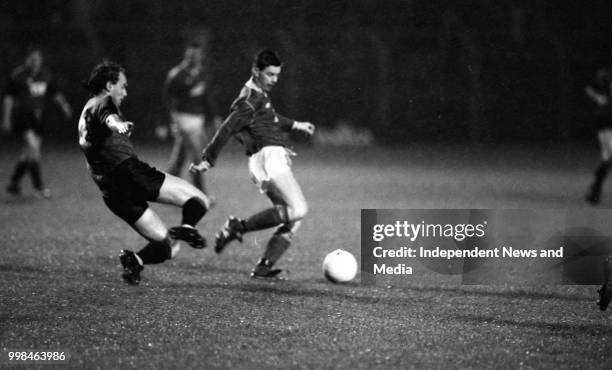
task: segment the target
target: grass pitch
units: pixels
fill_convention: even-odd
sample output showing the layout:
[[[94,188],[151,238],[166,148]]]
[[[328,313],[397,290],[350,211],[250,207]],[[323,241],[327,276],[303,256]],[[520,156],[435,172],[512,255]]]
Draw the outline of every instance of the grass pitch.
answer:
[[[107,210],[86,170],[84,158],[77,147],[48,146],[43,169],[55,197],[43,201],[30,196],[28,183],[21,198],[0,195],[0,299],[0,348],[4,350],[0,366],[8,365],[6,350],[63,350],[71,356],[64,366],[98,368],[457,368],[609,368],[612,345],[612,311],[598,311],[594,286],[550,286],[534,283],[518,286],[457,286],[440,282],[435,275],[416,275],[404,286],[362,286],[359,281],[337,286],[324,280],[320,265],[326,253],[341,247],[360,257],[360,208],[584,208],[582,197],[597,157],[596,148],[526,147],[518,146],[472,148],[418,145],[400,149],[301,148],[293,166],[310,206],[310,212],[279,266],[290,270],[289,282],[252,281],[248,275],[263,249],[270,231],[248,234],[243,244],[231,244],[223,255],[217,257],[210,247],[201,251],[184,246],[177,258],[160,265],[146,266],[140,287],[127,286],[121,279],[117,253],[122,248],[139,249],[145,241]],[[268,205],[249,180],[245,158],[237,147],[230,146],[222,153],[217,166],[208,173],[208,185],[219,202],[199,227],[210,241],[228,215],[246,216]],[[136,145],[142,159],[163,168],[170,148]],[[1,150],[0,177],[6,181],[17,153],[10,146]],[[179,221],[179,209],[154,205],[169,226]],[[603,207],[612,206],[612,195],[606,194]]]

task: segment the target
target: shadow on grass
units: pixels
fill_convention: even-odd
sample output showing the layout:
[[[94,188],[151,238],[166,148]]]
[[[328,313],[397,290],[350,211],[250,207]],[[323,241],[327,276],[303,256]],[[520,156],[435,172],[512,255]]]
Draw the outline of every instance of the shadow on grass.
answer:
[[[44,201],[44,199],[41,199],[33,195],[26,194],[24,195],[17,195],[15,196],[11,195],[7,195],[0,198],[0,204],[4,204],[8,206],[17,206],[27,204],[32,204],[32,203]]]
[[[557,293],[546,293],[523,290],[507,291],[490,291],[470,289],[463,287],[450,287],[416,286],[396,288],[373,287],[354,283],[335,285],[323,281],[319,282],[279,281],[249,280],[241,282],[214,283],[204,282],[197,284],[193,283],[185,284],[160,284],[160,286],[177,290],[177,292],[194,289],[218,289],[243,292],[273,294],[290,297],[313,297],[317,298],[324,297],[334,299],[353,301],[363,304],[400,304],[418,301],[431,301],[433,294],[438,294],[442,299],[454,296],[471,296],[494,297],[513,299],[521,299],[546,300],[555,299],[565,301],[589,301],[593,299],[581,296]],[[419,295],[414,293],[426,293],[427,295]]]
[[[546,333],[557,336],[568,338],[578,335],[587,335],[599,338],[612,337],[612,328],[609,324],[606,326],[607,321],[603,324],[576,324],[553,322],[546,322],[538,320],[518,320],[494,318],[489,316],[473,315],[455,315],[456,320],[480,326],[484,324],[516,328],[523,328],[529,330],[536,330],[541,333]]]

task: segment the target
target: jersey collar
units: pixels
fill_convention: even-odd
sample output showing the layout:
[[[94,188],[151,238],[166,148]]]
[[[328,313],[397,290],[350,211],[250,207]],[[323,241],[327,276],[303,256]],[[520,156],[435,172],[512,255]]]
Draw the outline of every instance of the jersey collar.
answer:
[[[245,86],[256,91],[260,93],[265,94],[263,90],[254,83],[252,76],[245,84]]]

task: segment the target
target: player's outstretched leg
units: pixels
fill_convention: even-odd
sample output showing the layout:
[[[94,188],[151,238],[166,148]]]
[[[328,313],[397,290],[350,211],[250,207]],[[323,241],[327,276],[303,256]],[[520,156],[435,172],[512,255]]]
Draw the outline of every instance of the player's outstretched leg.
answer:
[[[140,283],[140,276],[145,264],[156,264],[161,263],[173,257],[178,251],[180,244],[169,236],[168,230],[159,217],[151,208],[147,207],[136,221],[132,222],[127,221],[137,232],[149,241],[148,244],[136,253],[129,250],[121,250],[120,259],[123,269],[122,278],[130,284],[136,285]]]
[[[243,241],[243,234],[245,233],[244,220],[238,218],[234,216],[229,216],[228,220],[224,224],[221,231],[218,232],[215,237],[215,245],[214,249],[217,254],[221,253],[225,248],[228,244],[234,240]]]
[[[176,239],[184,241],[194,248],[201,249],[206,246],[205,240],[194,226],[203,218],[210,207],[210,201],[208,197],[198,189],[184,180],[167,173],[160,190],[157,202],[174,205],[182,208],[182,218],[181,225],[170,228],[170,236]]]
[[[228,219],[221,230],[216,234],[215,249],[215,253],[220,253],[225,249],[228,244],[234,240],[242,241],[243,234],[248,232],[262,230],[277,226],[284,223],[289,222],[287,207],[280,205],[276,205],[253,215],[244,220],[231,216]]]
[[[608,256],[604,262],[603,270],[604,272],[604,283],[598,291],[599,295],[599,299],[598,304],[601,310],[606,310],[610,303],[612,299],[612,290],[610,287],[610,280],[612,268],[612,256]]]

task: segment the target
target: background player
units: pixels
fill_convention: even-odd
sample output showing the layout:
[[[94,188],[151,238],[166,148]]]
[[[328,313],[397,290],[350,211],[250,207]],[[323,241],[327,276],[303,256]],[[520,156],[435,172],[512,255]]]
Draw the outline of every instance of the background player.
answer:
[[[199,190],[184,180],[162,172],[139,160],[129,138],[135,125],[123,117],[119,107],[127,95],[127,81],[124,69],[116,63],[104,62],[95,67],[84,85],[94,95],[86,103],[79,120],[79,143],[85,155],[92,177],[102,192],[104,201],[109,209],[150,242],[137,253],[127,250],[121,251],[120,260],[124,269],[123,278],[129,283],[138,285],[144,264],[160,263],[173,257],[178,249],[176,239],[185,241],[195,248],[205,248],[205,241],[195,228],[196,223],[204,216],[209,206],[208,197]],[[182,226],[174,227],[168,230],[157,214],[148,205],[149,200],[182,207]]]
[[[64,96],[58,89],[56,82],[52,74],[44,65],[44,58],[42,52],[39,48],[33,47],[28,50],[24,64],[12,70],[3,101],[3,131],[8,132],[12,131],[22,141],[22,151],[6,189],[10,194],[17,195],[21,193],[20,183],[23,176],[26,172],[30,173],[33,185],[38,194],[46,199],[52,195],[50,191],[44,184],[41,172],[41,154],[42,134],[44,130],[44,118],[49,100],[59,104],[67,120],[72,117],[72,110]]]
[[[283,270],[271,268],[289,247],[294,233],[298,228],[301,220],[307,213],[307,204],[301,189],[292,173],[290,156],[295,154],[286,147],[286,131],[297,130],[313,135],[315,127],[312,123],[295,121],[282,116],[275,111],[268,94],[278,81],[281,70],[281,61],[273,51],[265,49],[256,54],[251,70],[252,76],[231,106],[231,112],[202,153],[202,162],[191,166],[192,171],[205,171],[214,165],[221,149],[227,142],[231,136],[235,136],[244,146],[249,157],[249,168],[252,179],[269,198],[273,206],[245,219],[230,217],[216,237],[215,251],[219,253],[234,239],[241,241],[245,233],[277,226],[276,230],[268,242],[263,255],[250,276],[258,278],[274,278]]]
[[[187,163],[199,160],[200,153],[207,141],[205,124],[212,121],[217,128],[221,122],[221,118],[216,113],[216,107],[213,101],[210,86],[210,75],[204,68],[205,51],[199,43],[192,42],[186,46],[183,61],[169,71],[164,85],[163,94],[165,103],[169,112],[174,142],[168,166],[168,173],[179,177],[185,168]],[[208,194],[206,187],[203,173],[191,173],[192,183],[199,189]]]
[[[612,73],[607,69],[600,69],[597,72],[593,83],[586,86],[585,91],[587,95],[596,105],[594,113],[594,117],[597,130],[597,135],[601,151],[601,155],[600,162],[594,173],[594,180],[587,193],[586,199],[589,203],[596,204],[600,202],[602,186],[606,177],[612,156]]]

